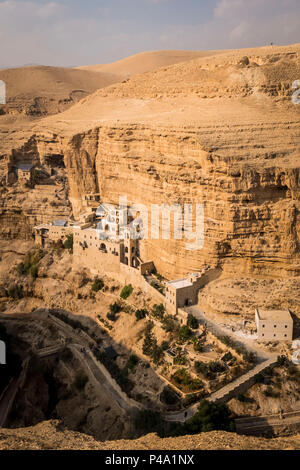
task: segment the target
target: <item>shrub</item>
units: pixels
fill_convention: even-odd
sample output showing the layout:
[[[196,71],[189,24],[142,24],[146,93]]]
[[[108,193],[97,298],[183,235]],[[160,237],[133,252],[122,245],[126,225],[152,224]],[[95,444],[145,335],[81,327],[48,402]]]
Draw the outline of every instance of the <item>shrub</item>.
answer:
[[[192,336],[193,335],[191,330],[190,329],[187,325],[185,325],[180,328],[178,337],[180,341],[184,342],[185,341],[189,340]]]
[[[11,285],[8,289],[8,296],[16,300],[23,298],[23,286],[22,286],[18,284],[13,284],[15,285]]]
[[[176,321],[172,315],[165,315],[162,320],[162,328],[167,332],[172,332],[176,330],[177,328],[177,326]]]
[[[193,391],[203,387],[203,384],[201,380],[197,378],[192,378],[191,376],[185,368],[181,368],[183,369],[179,369],[173,374],[172,374],[171,378],[175,383],[178,386],[183,386],[183,388],[188,390],[189,391]]]
[[[226,369],[226,368],[221,362],[215,361],[211,361],[208,366],[210,371],[214,373],[220,373],[225,371]]]
[[[152,322],[149,322],[146,328],[145,332],[145,336],[142,349],[144,354],[152,358],[153,362],[157,364],[159,363],[163,354],[163,352],[162,348],[157,345],[157,341],[152,332],[153,324]]]
[[[155,340],[154,336],[152,332],[153,324],[152,324],[149,322],[146,327],[144,340],[142,349],[144,354],[148,356],[151,356],[153,348],[154,340]]]
[[[277,392],[273,390],[269,385],[265,391],[264,389],[264,394],[266,397],[279,398],[281,396],[280,392]]]
[[[117,320],[116,314],[112,312],[108,312],[107,315],[107,319],[114,322],[115,321]]]
[[[125,300],[126,299],[132,294],[133,290],[133,288],[131,284],[124,286],[120,294],[120,297]]]
[[[243,352],[243,359],[250,364],[254,364],[256,361],[256,354],[253,352],[251,352],[247,351]]]
[[[197,329],[198,327],[198,321],[192,314],[188,314],[187,322],[187,326],[192,329]]]
[[[115,302],[115,303],[110,305],[110,312],[114,314],[115,314],[119,313],[122,309],[122,307],[119,303]]]
[[[154,432],[155,430],[159,433],[159,430],[162,426],[163,421],[161,415],[158,413],[151,410],[141,410],[137,412],[135,420],[135,424],[136,428],[144,432],[145,433]]]
[[[238,395],[237,396],[237,400],[243,403],[245,403],[247,400],[245,396],[246,395],[240,394]]]
[[[231,417],[231,412],[225,403],[214,403],[207,400],[202,400],[195,415],[184,424],[182,425],[178,425],[173,434],[178,435],[197,434],[201,432],[209,432],[215,430],[220,430],[233,432],[235,429],[234,421]]]
[[[282,355],[280,356],[278,356],[277,359],[277,365],[281,367],[286,365],[288,361],[286,356]]]
[[[66,237],[66,239],[63,244],[63,246],[64,248],[69,250],[70,253],[73,253],[73,245],[74,241],[73,238],[73,234],[68,234]]]
[[[163,341],[161,344],[161,349],[164,351],[168,350],[169,346],[169,342],[167,341]]]
[[[138,321],[146,317],[148,313],[149,312],[145,309],[139,309],[137,310],[136,310],[135,314],[137,321]]]
[[[76,375],[74,383],[75,387],[79,390],[83,390],[85,386],[88,381],[88,377],[82,372],[80,372]]]
[[[38,266],[36,265],[32,265],[30,269],[30,274],[32,278],[36,279],[38,276]]]
[[[91,287],[91,289],[93,292],[97,292],[103,289],[104,285],[104,283],[102,279],[98,278],[96,279],[95,279]]]
[[[152,313],[155,318],[162,319],[164,315],[165,311],[165,308],[163,304],[162,303],[160,304],[156,304],[153,306]]]
[[[181,365],[185,365],[187,361],[185,356],[183,352],[181,350],[180,353],[179,351],[174,359],[174,364]]]
[[[17,269],[19,273],[19,274],[26,275],[30,274],[33,278],[36,278],[38,274],[38,264],[41,259],[43,256],[43,252],[41,249],[37,249],[37,250],[29,252],[25,255],[24,261],[18,265]]]
[[[264,381],[264,376],[260,373],[258,374],[254,377],[254,382],[257,383],[263,383]]]
[[[139,362],[139,358],[134,354],[130,355],[126,365],[125,368],[126,368],[132,371],[134,368]]]
[[[200,374],[205,378],[210,378],[212,375],[207,365],[204,363],[200,361],[196,361],[194,364],[194,366],[196,373]]]
[[[161,401],[166,404],[169,405],[173,405],[179,402],[179,398],[175,391],[169,386],[165,386],[160,396]]]
[[[202,352],[203,350],[203,345],[200,341],[195,338],[195,341],[193,341],[193,347],[194,351],[198,352]]]

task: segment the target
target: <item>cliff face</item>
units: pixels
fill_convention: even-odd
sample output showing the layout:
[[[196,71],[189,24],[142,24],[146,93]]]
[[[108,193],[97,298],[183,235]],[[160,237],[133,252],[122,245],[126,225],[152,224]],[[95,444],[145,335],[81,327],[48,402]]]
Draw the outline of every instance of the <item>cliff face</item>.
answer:
[[[67,148],[65,161],[70,187],[70,197],[75,212],[80,212],[82,195],[91,192],[100,192],[104,201],[118,204],[120,196],[126,195],[130,204],[145,204],[151,221],[151,204],[183,204],[204,204],[204,248],[199,250],[186,250],[187,240],[148,240],[142,243],[142,258],[153,259],[159,272],[168,277],[173,277],[197,270],[206,265],[222,264],[227,269],[238,269],[243,272],[274,273],[274,263],[278,274],[288,271],[294,274],[299,273],[299,236],[300,232],[299,197],[299,167],[290,167],[278,159],[273,163],[273,158],[266,153],[265,158],[266,166],[262,167],[252,162],[238,161],[203,150],[199,142],[199,136],[197,130],[163,129],[134,125],[98,128],[73,138]]]
[[[204,204],[204,247],[197,250],[186,250],[187,239],[175,240],[149,239],[141,243],[141,257],[145,260],[153,260],[159,272],[170,279],[205,267],[220,265],[229,272],[281,275],[285,274],[296,275],[300,274],[300,226],[299,177],[300,161],[299,108],[291,103],[292,82],[300,77],[299,46],[287,48],[252,50],[246,58],[234,53],[193,61],[135,77],[125,83],[100,90],[57,118],[53,117],[44,120],[28,132],[27,146],[31,141],[31,151],[27,147],[23,137],[22,146],[14,141],[14,149],[6,136],[2,142],[2,154],[5,161],[28,158],[50,168],[64,160],[63,177],[67,178],[63,188],[63,201],[70,200],[75,217],[82,209],[82,196],[87,193],[100,193],[103,201],[118,204],[120,196],[126,196],[129,204],[143,204],[147,207],[150,221],[151,204],[180,204],[183,211],[184,204]],[[59,213],[36,209],[35,217],[38,221],[53,218]],[[193,218],[195,231],[195,212]]]

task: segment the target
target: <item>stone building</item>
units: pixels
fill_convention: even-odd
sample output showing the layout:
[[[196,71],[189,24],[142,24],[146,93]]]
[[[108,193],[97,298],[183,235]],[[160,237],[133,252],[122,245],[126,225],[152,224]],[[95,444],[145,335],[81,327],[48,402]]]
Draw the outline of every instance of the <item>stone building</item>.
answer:
[[[18,182],[22,183],[30,182],[32,179],[33,165],[29,163],[22,163],[17,165],[17,174]]]
[[[202,284],[202,273],[192,273],[186,278],[170,281],[166,283],[166,308],[170,313],[177,314],[179,308],[183,308],[183,307],[197,304],[198,300],[198,292]]]
[[[273,341],[292,341],[293,333],[293,320],[291,314],[289,310],[268,310],[256,309],[255,314],[255,318],[257,329],[257,337],[258,341],[264,342]]]

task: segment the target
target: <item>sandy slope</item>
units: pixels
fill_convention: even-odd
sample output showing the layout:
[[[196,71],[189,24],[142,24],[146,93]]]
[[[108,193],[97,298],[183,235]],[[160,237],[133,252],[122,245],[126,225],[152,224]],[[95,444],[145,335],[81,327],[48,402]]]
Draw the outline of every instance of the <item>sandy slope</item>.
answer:
[[[153,71],[161,67],[165,67],[182,62],[204,57],[208,57],[212,55],[224,53],[226,51],[195,51],[173,50],[163,50],[159,51],[152,51],[140,53],[112,63],[84,66],[77,67],[78,69],[109,73],[115,74],[126,78],[136,74]]]
[[[77,70],[69,68],[42,66],[26,67],[0,70],[0,80],[5,81],[7,93],[7,103],[9,112],[21,112],[24,114],[50,114],[62,111],[84,97],[98,89],[108,86],[118,81],[118,77],[106,72],[102,72],[98,74],[83,70]]]

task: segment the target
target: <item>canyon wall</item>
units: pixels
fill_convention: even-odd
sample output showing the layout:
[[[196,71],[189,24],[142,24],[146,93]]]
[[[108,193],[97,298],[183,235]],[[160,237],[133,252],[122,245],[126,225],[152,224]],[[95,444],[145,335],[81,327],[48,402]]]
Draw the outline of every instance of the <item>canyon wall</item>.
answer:
[[[132,125],[127,127],[106,126],[73,137],[67,147],[65,162],[69,180],[70,194],[74,212],[80,212],[82,195],[89,192],[100,192],[103,201],[118,204],[120,196],[126,196],[129,204],[144,204],[148,209],[150,222],[151,204],[193,204],[204,204],[204,248],[199,250],[186,250],[187,240],[151,240],[149,230],[149,239],[141,242],[141,255],[144,260],[153,260],[159,272],[169,278],[175,277],[198,270],[205,266],[221,266],[230,271],[266,273],[279,276],[287,272],[294,275],[300,272],[299,244],[300,240],[299,168],[273,162],[272,156],[263,167],[205,151],[200,144],[197,130],[179,129],[163,129]],[[193,219],[195,231],[195,213]]]

